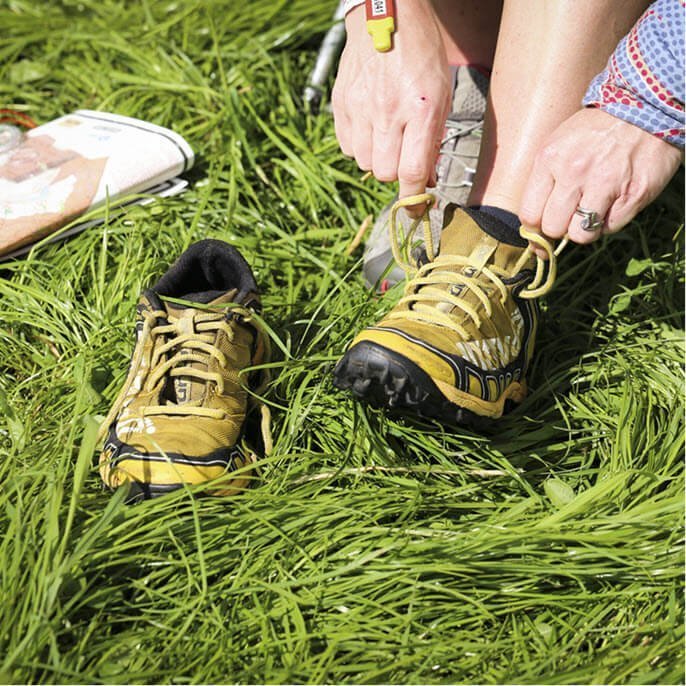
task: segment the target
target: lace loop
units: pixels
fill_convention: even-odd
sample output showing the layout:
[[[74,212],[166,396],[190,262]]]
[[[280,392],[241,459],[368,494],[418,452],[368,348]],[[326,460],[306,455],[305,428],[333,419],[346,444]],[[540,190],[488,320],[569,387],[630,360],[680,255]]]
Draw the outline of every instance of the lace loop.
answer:
[[[409,239],[414,233],[420,222],[422,223],[426,251],[430,262],[436,257],[431,230],[429,215],[429,211],[434,204],[436,199],[434,195],[427,193],[423,193],[406,197],[398,200],[392,205],[389,226],[391,247],[393,256],[396,262],[408,275],[416,269],[409,256]],[[425,204],[425,209],[420,218],[414,220],[407,235],[404,235],[401,225],[397,218],[397,214],[400,208],[417,205]]]
[[[549,240],[534,230],[521,226],[519,230],[521,237],[528,241],[529,245],[518,262],[515,271],[519,271],[520,265],[524,264],[532,253],[531,244],[542,249],[546,253],[547,261],[536,254],[536,273],[534,279],[519,293],[519,297],[526,299],[532,299],[540,297],[548,293],[553,287],[557,274],[557,258],[568,243],[568,236],[564,237],[555,249]]]

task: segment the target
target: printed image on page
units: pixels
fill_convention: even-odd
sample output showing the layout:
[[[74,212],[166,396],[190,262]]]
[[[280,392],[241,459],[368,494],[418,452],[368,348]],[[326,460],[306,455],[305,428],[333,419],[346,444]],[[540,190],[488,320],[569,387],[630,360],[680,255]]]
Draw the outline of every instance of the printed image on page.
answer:
[[[189,169],[194,159],[192,150],[182,137],[168,129],[139,120],[101,112],[77,111],[29,131],[17,146],[0,155],[0,255],[42,238],[89,210],[104,204],[108,200],[114,204],[124,196],[144,191]]]

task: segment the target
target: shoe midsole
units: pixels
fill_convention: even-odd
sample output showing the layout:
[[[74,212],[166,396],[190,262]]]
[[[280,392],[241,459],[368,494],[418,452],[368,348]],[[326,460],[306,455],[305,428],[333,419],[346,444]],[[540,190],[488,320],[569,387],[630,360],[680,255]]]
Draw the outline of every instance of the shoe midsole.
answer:
[[[526,396],[527,390],[525,381],[512,381],[495,401],[487,401],[460,390],[450,384],[434,379],[434,384],[444,397],[452,403],[469,410],[479,415],[495,418],[502,416],[506,401],[511,400],[517,403],[522,402]]]

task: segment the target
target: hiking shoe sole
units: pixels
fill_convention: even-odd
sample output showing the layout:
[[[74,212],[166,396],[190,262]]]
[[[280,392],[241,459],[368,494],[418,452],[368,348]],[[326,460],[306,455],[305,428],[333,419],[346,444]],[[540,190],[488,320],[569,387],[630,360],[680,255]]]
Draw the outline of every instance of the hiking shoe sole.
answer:
[[[412,415],[481,430],[491,428],[496,424],[494,419],[476,414],[451,402],[445,398],[428,375],[416,364],[402,355],[375,343],[361,341],[350,349],[338,363],[334,371],[334,385],[341,390],[349,391],[354,397],[374,407],[394,411],[400,414]],[[513,401],[507,400],[505,413],[517,406]]]

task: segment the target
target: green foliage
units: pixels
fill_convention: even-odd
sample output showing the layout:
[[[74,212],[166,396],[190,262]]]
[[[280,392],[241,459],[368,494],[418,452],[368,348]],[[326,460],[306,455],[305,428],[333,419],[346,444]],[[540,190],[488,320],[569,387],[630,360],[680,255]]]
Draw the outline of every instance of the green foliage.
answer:
[[[0,560],[0,682],[35,683],[325,683],[683,683],[683,177],[622,233],[594,247],[565,250],[558,283],[544,311],[528,401],[487,435],[387,417],[359,406],[332,388],[330,371],[356,329],[377,319],[388,305],[365,290],[359,271],[360,250],[345,255],[360,222],[390,199],[392,188],[361,182],[359,172],[338,151],[330,115],[303,115],[299,93],[335,4],[321,0],[290,2],[64,0],[57,2],[0,2],[0,101],[43,121],[78,108],[98,108],[147,119],[180,131],[199,153],[191,190],[182,196],[130,211],[63,243],[39,247],[28,258],[6,263],[0,283]],[[275,452],[261,463],[262,478],[255,488],[234,499],[194,498],[186,491],[132,508],[102,489],[93,458],[98,417],[105,414],[124,378],[132,346],[134,306],[141,288],[159,276],[191,242],[209,236],[235,243],[253,266],[264,293],[264,316],[274,334],[273,382],[266,395],[274,417]]]

